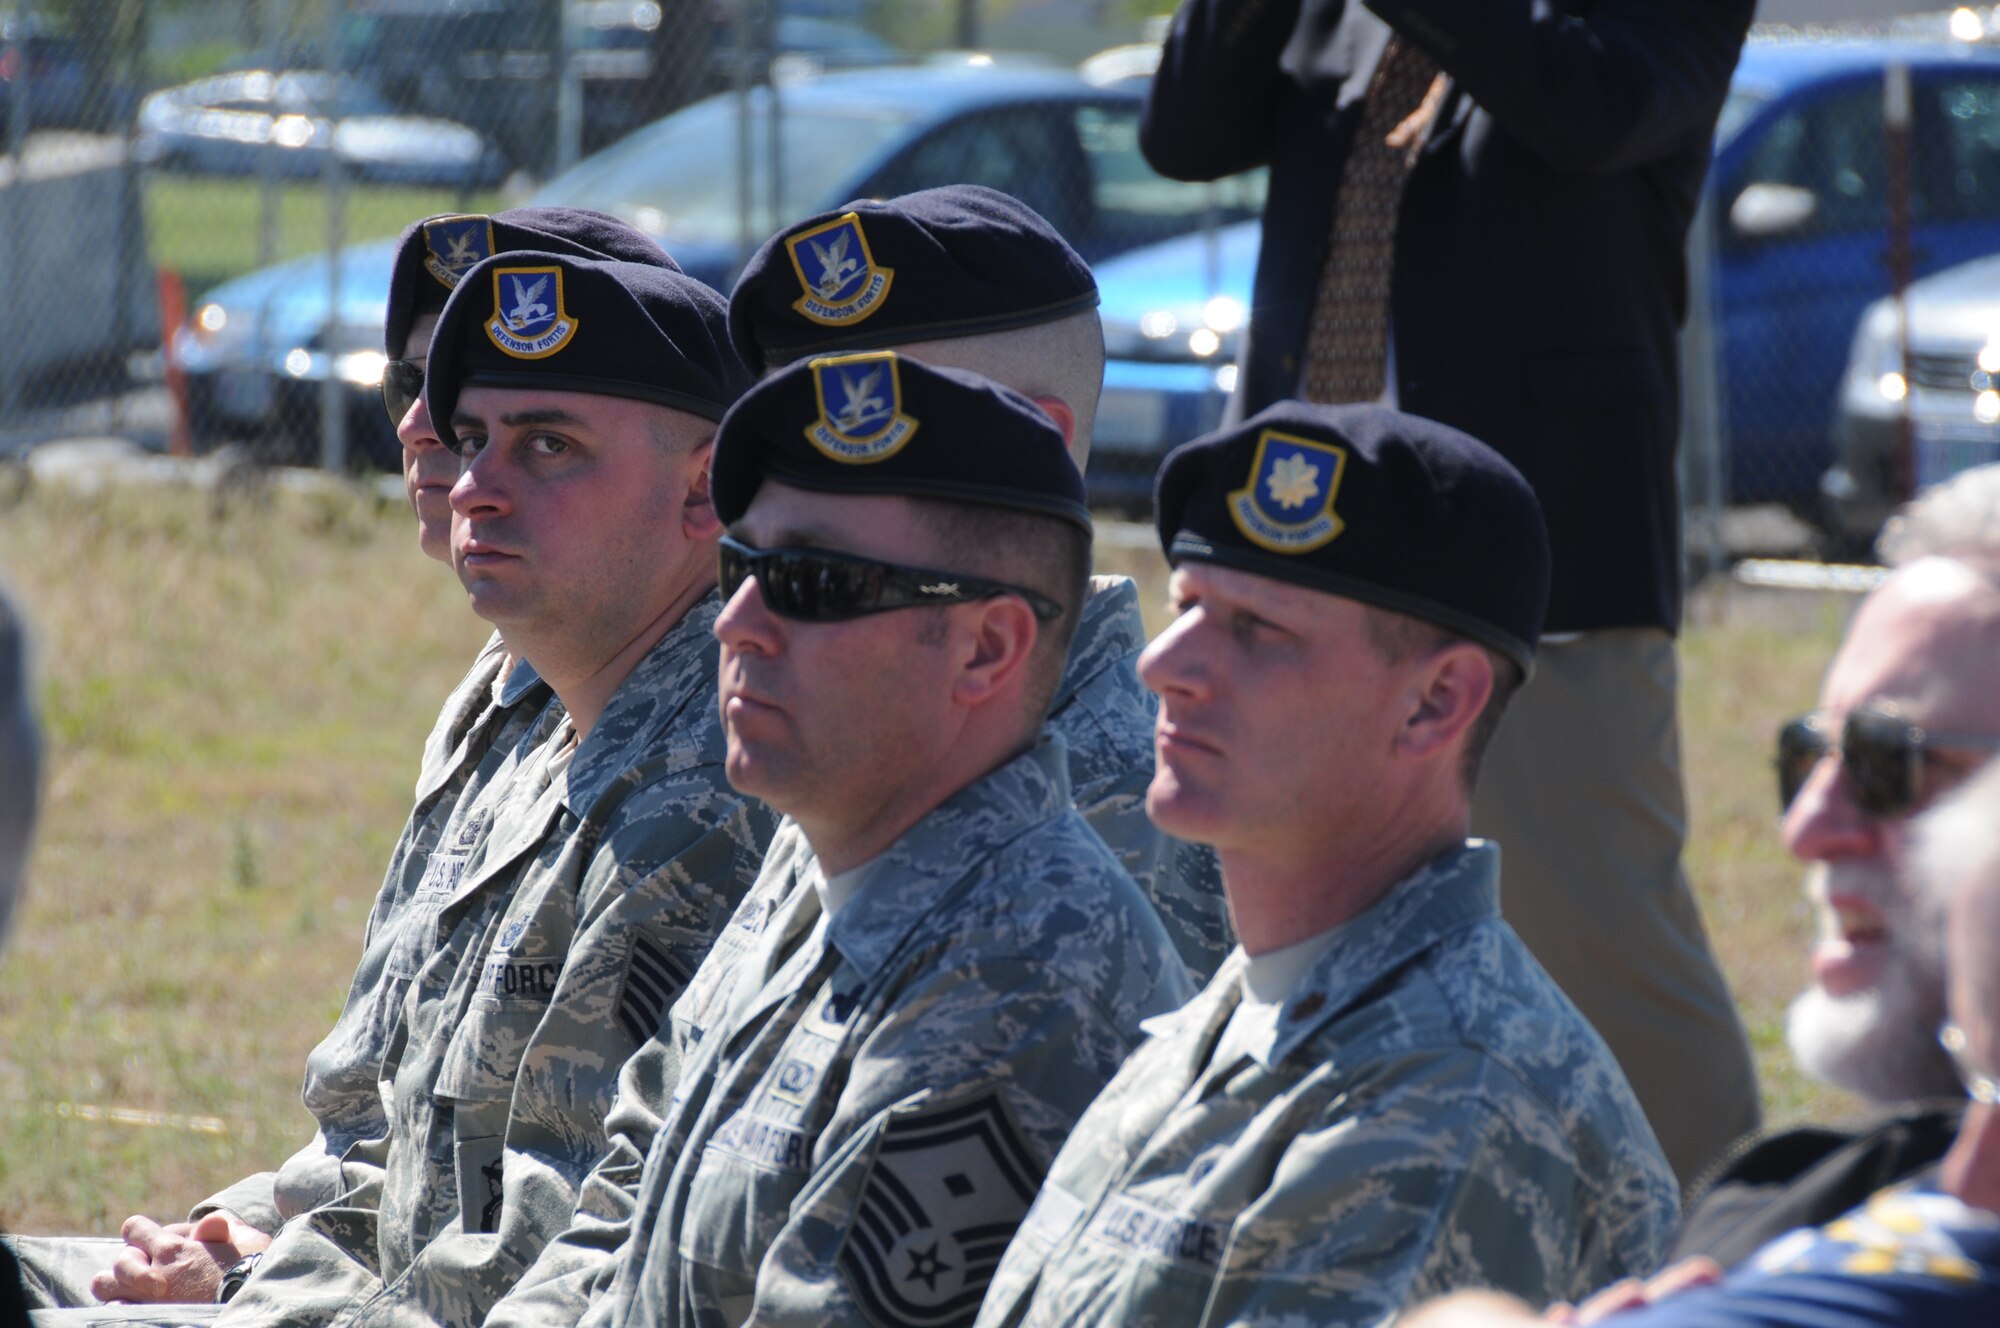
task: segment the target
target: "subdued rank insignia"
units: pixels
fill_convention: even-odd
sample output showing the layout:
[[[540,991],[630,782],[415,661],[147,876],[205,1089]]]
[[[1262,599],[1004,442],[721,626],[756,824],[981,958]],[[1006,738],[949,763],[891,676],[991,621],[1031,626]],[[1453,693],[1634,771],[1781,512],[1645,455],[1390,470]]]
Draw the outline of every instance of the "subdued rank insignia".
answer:
[[[1259,546],[1278,553],[1297,554],[1320,548],[1341,533],[1345,526],[1333,506],[1347,460],[1346,449],[1267,429],[1260,436],[1247,484],[1227,495],[1231,518],[1244,536]]]
[[[872,352],[812,360],[819,416],[804,432],[815,448],[832,460],[849,464],[869,464],[885,460],[900,451],[916,433],[920,422],[902,413],[898,359],[893,352]]]
[[[635,1043],[644,1044],[664,1025],[666,1015],[673,1002],[687,986],[690,978],[684,966],[651,938],[641,935],[635,941],[616,1015],[621,1025]]]
[[[879,307],[890,287],[895,271],[876,266],[858,214],[851,212],[786,240],[788,253],[804,293],[791,307],[806,318],[821,325],[842,326],[863,321]]]
[[[454,288],[471,268],[494,252],[494,238],[490,219],[482,214],[441,217],[423,224],[423,235],[426,251],[423,264],[433,277],[448,288]]]
[[[485,326],[489,338],[501,352],[520,359],[542,359],[557,352],[571,339],[580,323],[564,307],[563,269],[555,266],[536,267],[496,267],[492,272],[495,312]]]
[[[961,1328],[972,1323],[1000,1259],[1038,1190],[1043,1171],[993,1095],[970,1104],[893,1121],[888,1127],[850,1234],[840,1254],[840,1265],[866,1316],[880,1328]]]

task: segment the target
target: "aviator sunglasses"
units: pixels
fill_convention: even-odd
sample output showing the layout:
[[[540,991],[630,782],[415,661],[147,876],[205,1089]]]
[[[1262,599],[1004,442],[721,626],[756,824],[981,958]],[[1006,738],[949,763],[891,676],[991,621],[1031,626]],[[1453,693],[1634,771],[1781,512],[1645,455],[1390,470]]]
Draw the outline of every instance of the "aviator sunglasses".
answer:
[[[392,424],[399,426],[405,416],[423,392],[426,368],[425,361],[398,359],[387,361],[383,368],[380,386],[384,402]]]
[[[1062,615],[1062,606],[1034,590],[964,575],[892,564],[850,554],[812,548],[757,549],[725,535],[719,542],[719,587],[724,600],[732,598],[747,578],[756,578],[765,606],[780,617],[807,622],[836,622],[913,606],[971,602],[1008,594],[1023,598],[1039,620],[1050,621]]]
[[[1831,721],[1817,712],[1788,721],[1779,729],[1775,761],[1782,812],[1789,809],[1820,760],[1836,751],[1855,806],[1877,818],[1900,815],[1916,808],[1924,799],[1923,771],[1929,754],[1935,750],[2000,751],[2000,738],[1931,731],[1906,719],[1894,705],[1874,704],[1850,710],[1834,742]]]

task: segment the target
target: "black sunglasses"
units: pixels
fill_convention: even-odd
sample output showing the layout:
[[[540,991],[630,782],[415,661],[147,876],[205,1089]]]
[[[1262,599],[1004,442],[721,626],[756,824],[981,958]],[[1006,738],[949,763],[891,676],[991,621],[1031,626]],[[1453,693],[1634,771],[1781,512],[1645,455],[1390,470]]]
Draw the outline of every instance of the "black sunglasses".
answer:
[[[392,425],[399,425],[423,392],[426,368],[425,362],[405,359],[391,359],[384,364],[381,380],[381,391]]]
[[[1005,595],[1021,596],[1040,621],[1061,617],[1063,606],[1033,590],[964,575],[898,565],[849,554],[811,548],[757,549],[725,535],[719,542],[719,587],[725,600],[733,597],[745,580],[755,577],[765,605],[780,617],[807,622],[834,622],[915,606],[970,602]]]
[[[1931,731],[1908,720],[1893,705],[1879,704],[1860,707],[1847,714],[1836,743],[1831,738],[1831,721],[1817,712],[1788,721],[1778,731],[1776,760],[1781,810],[1788,810],[1821,759],[1837,750],[1854,805],[1874,817],[1892,817],[1918,808],[1926,796],[1923,777],[1927,756],[1934,750],[2000,751],[2000,738]]]

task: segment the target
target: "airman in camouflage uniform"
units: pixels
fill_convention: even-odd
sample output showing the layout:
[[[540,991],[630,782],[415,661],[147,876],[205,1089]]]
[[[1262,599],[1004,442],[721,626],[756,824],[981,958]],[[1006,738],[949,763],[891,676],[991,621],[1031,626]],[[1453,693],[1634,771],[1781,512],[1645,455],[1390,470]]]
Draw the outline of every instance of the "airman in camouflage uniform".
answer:
[[[1489,1284],[1543,1303],[1655,1265],[1677,1216],[1675,1181],[1616,1061],[1497,914],[1499,850],[1464,836],[1481,741],[1530,664],[1547,587],[1547,545],[1534,495],[1506,462],[1464,434],[1383,408],[1277,405],[1238,428],[1176,451],[1161,474],[1158,519],[1181,615],[1141,660],[1141,674],[1162,696],[1159,769],[1148,803],[1161,823],[1216,842],[1244,945],[1195,1001],[1146,1025],[1150,1037],[1088,1111],[1058,1156],[977,1317],[979,1328],[1025,1325],[1375,1325],[1444,1288]]]
[[[1087,265],[1040,215],[1011,196],[978,186],[949,186],[881,201],[858,201],[787,227],[752,256],[731,296],[730,332],[746,362],[759,374],[806,356],[886,348],[933,365],[973,371],[1033,398],[1061,428],[1079,472],[1087,462],[1105,360],[1097,288]],[[1165,835],[1145,817],[1144,798],[1152,773],[1154,700],[1133,669],[1147,638],[1136,587],[1129,577],[1094,577],[1047,726],[1067,741],[1074,803],[1148,895],[1197,983],[1209,978],[1234,943],[1212,850]],[[841,278],[831,298],[823,293],[833,277]]]
[[[650,1036],[756,874],[773,817],[727,787],[715,700],[713,517],[705,501],[705,435],[744,379],[721,335],[721,299],[677,272],[519,251],[475,267],[446,311],[431,351],[430,407],[453,426],[469,461],[454,499],[467,521],[460,568],[477,608],[493,617],[563,699],[567,716],[512,781],[482,850],[436,915],[437,945],[412,985],[384,1071],[390,1126],[380,1187],[291,1222],[221,1317],[221,1323],[475,1324],[568,1219],[581,1181],[606,1146],[602,1125],[621,1063]],[[618,584],[578,585],[616,568]]]
[[[308,1057],[302,1096],[319,1129],[277,1172],[257,1172],[193,1206],[190,1224],[212,1213],[229,1216],[254,1231],[274,1236],[283,1222],[365,1185],[379,1173],[379,1150],[387,1129],[377,1080],[404,991],[434,944],[427,922],[453,887],[493,819],[491,809],[473,807],[559,720],[562,712],[531,666],[512,657],[496,632],[448,698],[425,744],[412,809],[366,924],[363,954],[335,1026]],[[450,562],[448,490],[458,473],[458,461],[436,437],[423,401],[415,397],[436,319],[461,276],[489,253],[529,247],[678,268],[647,236],[604,214],[564,208],[522,208],[488,216],[448,215],[424,219],[406,228],[394,262],[385,331],[385,400],[403,445],[406,489],[418,521],[420,548],[432,558]],[[40,1296],[47,1305],[90,1305],[91,1278],[109,1267],[126,1242],[108,1238],[24,1239]],[[131,1298],[144,1289],[128,1283],[107,1289]],[[179,1284],[208,1296],[213,1282]]]
[[[676,1007],[671,1043],[687,1060],[640,1175],[631,1233],[614,1268],[525,1284],[488,1322],[669,1323],[924,1323],[968,1316],[1047,1162],[1078,1113],[1132,1047],[1139,1019],[1177,1004],[1190,989],[1170,942],[1142,895],[1074,809],[1060,737],[1034,738],[1056,684],[1086,577],[1088,538],[1080,481],[1049,422],[1026,399],[983,380],[879,353],[796,365],[753,390],[726,421],[716,454],[715,502],[741,539],[783,543],[805,528],[815,532],[803,565],[758,563],[759,550],[725,543],[723,695],[733,781],[794,814],[720,947]],[[838,417],[815,411],[820,394],[859,380],[891,404],[886,445]],[[828,789],[819,763],[866,752],[866,789]],[[969,700],[965,644],[976,639],[1003,680]],[[856,684],[898,701],[885,709],[839,696]],[[1013,584],[986,581],[966,565],[1008,568]],[[884,598],[878,576],[898,577],[909,598]],[[880,571],[844,578],[854,559]],[[895,571],[942,561],[951,572]]]

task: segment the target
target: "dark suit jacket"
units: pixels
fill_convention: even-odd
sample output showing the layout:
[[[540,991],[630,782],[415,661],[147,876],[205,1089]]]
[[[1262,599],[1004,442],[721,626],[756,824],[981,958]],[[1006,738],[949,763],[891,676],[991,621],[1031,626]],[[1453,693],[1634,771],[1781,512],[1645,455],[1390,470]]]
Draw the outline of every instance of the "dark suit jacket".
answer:
[[[1676,335],[1686,307],[1685,239],[1707,164],[1715,124],[1755,0],[1366,0],[1186,0],[1176,17],[1142,121],[1146,157],[1167,176],[1198,181],[1269,164],[1271,179],[1241,390],[1246,414],[1293,393],[1327,238],[1332,198],[1368,82],[1394,25],[1452,75],[1452,89],[1405,187],[1390,298],[1397,398],[1401,408],[1455,425],[1492,444],[1518,466],[1543,501],[1555,564],[1547,631],[1679,623],[1679,516],[1674,460],[1679,410]]]

